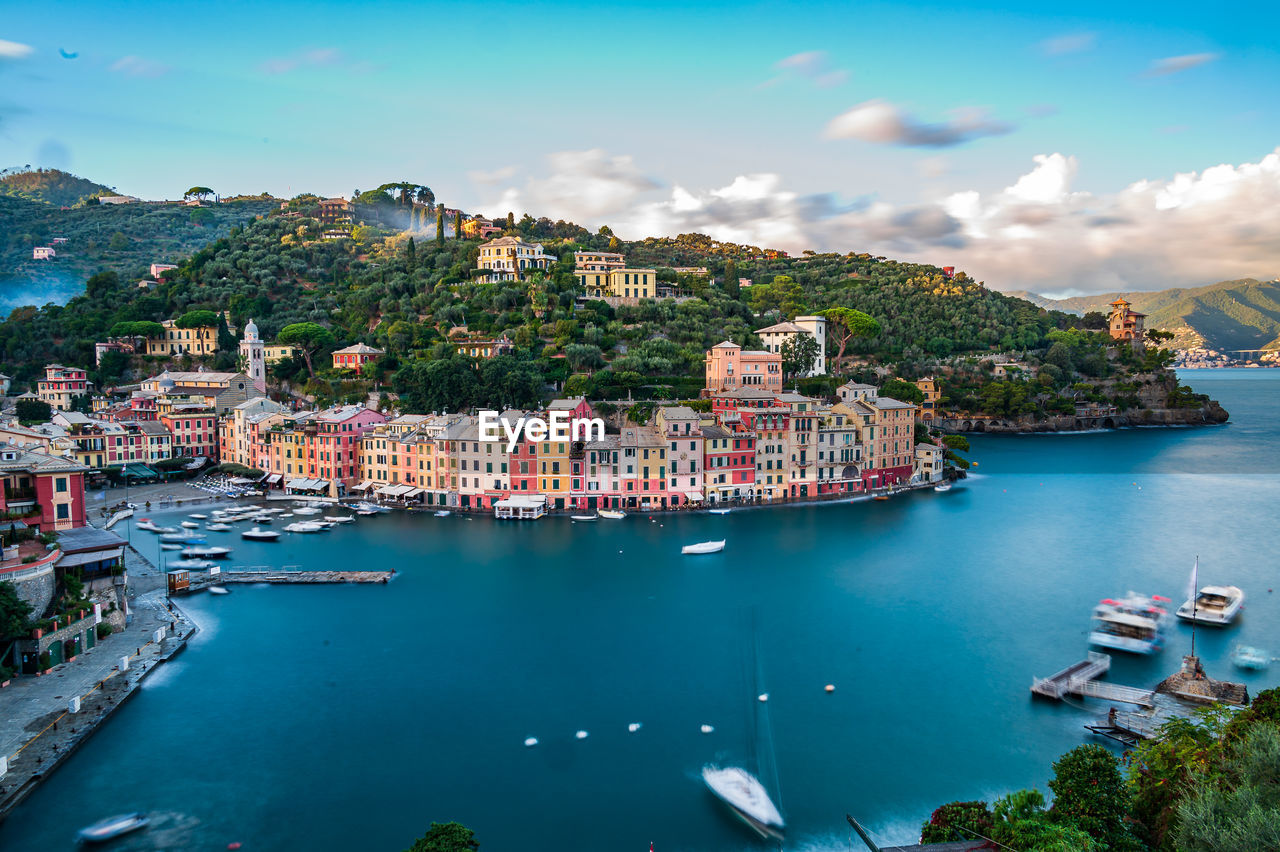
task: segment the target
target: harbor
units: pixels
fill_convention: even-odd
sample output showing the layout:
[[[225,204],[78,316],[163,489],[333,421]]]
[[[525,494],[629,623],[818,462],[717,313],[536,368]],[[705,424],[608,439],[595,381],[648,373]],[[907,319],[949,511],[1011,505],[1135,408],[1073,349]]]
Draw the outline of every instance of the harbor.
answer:
[[[1230,661],[1237,643],[1275,650],[1280,614],[1271,567],[1280,532],[1255,521],[1280,499],[1280,479],[1266,448],[1275,444],[1280,382],[1252,379],[1214,391],[1242,420],[1220,429],[1062,436],[983,436],[972,440],[981,471],[944,494],[909,492],[885,501],[789,506],[764,511],[680,512],[583,523],[553,515],[532,523],[497,522],[489,517],[390,512],[271,543],[243,542],[236,531],[209,534],[209,543],[234,549],[223,570],[254,567],[396,571],[388,585],[229,585],[230,595],[193,594],[174,599],[202,630],[0,827],[0,848],[67,848],[76,827],[145,808],[164,847],[214,851],[238,840],[247,848],[400,849],[432,819],[462,820],[492,848],[560,849],[568,805],[582,846],[726,851],[759,847],[751,830],[705,788],[703,766],[750,766],[754,710],[769,707],[778,773],[757,773],[786,824],[787,848],[843,848],[851,810],[883,848],[915,843],[931,810],[944,802],[1044,785],[1055,758],[1086,741],[1123,745],[1091,730],[1117,706],[1116,727],[1154,728],[1143,707],[1070,693],[1070,701],[1030,700],[1030,682],[1088,658],[1092,611],[1100,599],[1133,589],[1181,600],[1196,552],[1201,553],[1200,585],[1234,585],[1249,597],[1232,627],[1197,628],[1196,651],[1209,677],[1244,683],[1252,696],[1277,683],[1278,668],[1242,671]],[[1171,619],[1163,648],[1148,655],[1110,652],[1109,671],[1090,680],[1146,690],[1177,670],[1190,642],[1190,624]],[[879,699],[938,700],[929,722],[900,737],[903,708]],[[759,656],[769,682],[757,689],[744,653],[759,612]],[[333,827],[324,815],[349,806],[355,789],[367,820]],[[179,764],[235,783],[154,780]],[[132,543],[162,567],[159,536],[133,530]],[[683,545],[724,539],[723,552],[682,557]],[[57,815],[63,806],[85,816],[72,826]],[[198,509],[151,515],[166,524]]]

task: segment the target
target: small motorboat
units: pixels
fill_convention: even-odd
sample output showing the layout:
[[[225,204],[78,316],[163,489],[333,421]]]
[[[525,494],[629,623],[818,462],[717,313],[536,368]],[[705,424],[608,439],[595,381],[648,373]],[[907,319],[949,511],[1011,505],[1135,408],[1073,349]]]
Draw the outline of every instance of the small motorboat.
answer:
[[[243,539],[258,541],[276,541],[282,536],[280,532],[273,530],[264,530],[256,526],[251,529],[243,531],[241,535]]]
[[[448,517],[453,513],[449,510],[439,510],[433,513],[435,517]]]
[[[157,531],[161,529],[148,518],[140,518],[135,524],[136,529],[147,531]]]
[[[154,525],[144,528],[150,531],[162,535],[174,534],[179,532],[178,527],[158,526]]]
[[[197,520],[206,520],[209,515],[197,513],[193,513],[188,515],[189,518]]]
[[[703,542],[682,547],[682,554],[689,555],[711,554],[720,552],[725,548],[726,540]]]
[[[1247,670],[1261,671],[1267,669],[1272,661],[1270,654],[1265,650],[1255,647],[1237,644],[1231,655],[1231,661],[1236,667]]]
[[[202,544],[206,543],[206,539],[202,536],[191,531],[181,533],[177,532],[162,534],[159,539],[163,542],[185,544]]]
[[[290,524],[285,527],[285,531],[297,533],[316,533],[324,531],[328,528],[323,525],[318,523],[303,521],[299,521]]]
[[[1147,597],[1130,591],[1123,599],[1103,599],[1093,610],[1094,627],[1088,636],[1091,645],[1133,653],[1150,654],[1162,649],[1164,642],[1164,624],[1167,613],[1160,603],[1172,603],[1168,599],[1158,596]]]
[[[294,509],[293,515],[316,515],[322,513],[321,509],[309,506],[302,506]]]
[[[206,524],[206,529],[209,531],[222,532],[231,530],[231,526],[225,523],[217,522]]]
[[[731,509],[727,508],[719,508],[715,509],[710,509],[709,512],[710,514],[723,515],[730,513]]]
[[[145,813],[139,812],[110,817],[79,830],[78,835],[79,840],[86,843],[101,843],[143,828],[148,825],[149,820]]]
[[[225,558],[229,556],[232,552],[230,548],[217,546],[197,546],[183,549],[181,555],[185,558],[195,558],[206,559]]]
[[[338,524],[352,523],[356,519],[351,515],[339,515],[329,516],[324,516],[324,520],[331,523]]]
[[[184,521],[180,524],[182,528],[193,529],[197,529],[199,526],[199,524],[192,521]]]
[[[948,482],[944,482],[935,486],[933,490],[939,493],[944,493],[952,489],[952,484]]]
[[[207,570],[217,566],[213,561],[205,559],[196,559],[192,558],[175,560],[168,563],[168,567],[172,568],[190,570]]]
[[[873,497],[873,500],[878,501],[886,501],[890,499],[890,496],[887,494],[878,494]]]
[[[623,511],[615,510],[599,509],[597,515],[601,518],[613,520],[619,520],[625,518],[627,514]]]
[[[174,543],[162,543],[160,546],[162,550],[171,551],[175,551],[183,549],[183,545]]]
[[[1231,624],[1238,615],[1244,604],[1244,592],[1236,586],[1203,586],[1193,599],[1189,599],[1179,607],[1176,614],[1179,618],[1201,624],[1216,626],[1225,626]]]
[[[737,767],[722,768],[710,765],[703,767],[702,774],[704,782],[710,791],[763,838],[781,839],[784,826],[783,818],[758,779],[743,768]]]
[[[592,522],[597,520],[597,515],[572,515],[570,520],[584,522]]]
[[[222,586],[215,585],[208,587],[208,591],[212,594],[217,595],[225,595],[231,593],[228,589]]]

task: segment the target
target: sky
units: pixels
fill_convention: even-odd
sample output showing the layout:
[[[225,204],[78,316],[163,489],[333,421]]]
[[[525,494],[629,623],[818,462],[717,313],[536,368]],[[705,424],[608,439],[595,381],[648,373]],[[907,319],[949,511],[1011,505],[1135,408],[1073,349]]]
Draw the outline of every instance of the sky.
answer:
[[[194,184],[234,193],[344,195],[400,179],[430,185],[440,200],[469,212],[563,217],[593,229],[606,224],[627,239],[689,232],[786,251],[856,251],[956,267],[995,288],[1061,295],[1199,285],[1230,278],[1280,276],[1280,9],[1274,5],[1082,2],[1068,4],[737,3],[395,2],[54,2],[11,4],[0,20],[0,165],[58,167],[146,199],[176,198]]]

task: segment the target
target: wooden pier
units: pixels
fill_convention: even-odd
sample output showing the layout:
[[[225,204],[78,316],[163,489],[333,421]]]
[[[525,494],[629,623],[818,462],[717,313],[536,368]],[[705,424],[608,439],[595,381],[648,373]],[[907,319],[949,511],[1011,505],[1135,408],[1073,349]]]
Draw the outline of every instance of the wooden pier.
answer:
[[[281,584],[386,584],[395,572],[381,571],[314,571],[272,570],[227,570],[214,574],[191,574],[188,588],[179,591],[198,591],[219,585],[256,583]]]
[[[1090,651],[1087,659],[1073,664],[1046,678],[1035,679],[1031,688],[1033,694],[1060,701],[1066,693],[1078,691],[1070,688],[1073,682],[1079,683],[1091,681],[1110,670],[1111,656]]]

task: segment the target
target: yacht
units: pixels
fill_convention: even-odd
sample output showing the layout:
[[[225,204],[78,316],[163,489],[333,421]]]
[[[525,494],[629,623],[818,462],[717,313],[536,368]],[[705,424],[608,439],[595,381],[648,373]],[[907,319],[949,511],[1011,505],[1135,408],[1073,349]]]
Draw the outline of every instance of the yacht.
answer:
[[[781,839],[784,822],[782,817],[761,783],[750,773],[739,767],[721,768],[707,764],[702,771],[702,777],[709,790],[763,838]]]
[[[323,517],[327,522],[341,524],[354,522],[354,516],[348,515],[327,515]]]
[[[1149,597],[1130,592],[1122,599],[1103,599],[1093,610],[1094,629],[1089,633],[1089,642],[1093,645],[1133,653],[1150,654],[1162,649],[1164,642],[1164,631],[1167,612],[1160,604],[1169,603],[1168,599],[1157,596]]]
[[[321,513],[321,509],[310,506],[301,506],[294,509],[293,514],[296,515],[316,515]]]
[[[79,840],[85,843],[99,843],[107,841],[146,827],[149,822],[148,817],[142,812],[110,817],[79,830],[78,835]]]
[[[725,548],[726,540],[710,541],[693,544],[682,547],[682,554],[689,555],[711,554],[720,552]]]
[[[1189,599],[1179,607],[1176,614],[1179,618],[1201,624],[1217,626],[1225,626],[1231,624],[1238,615],[1243,606],[1245,595],[1240,588],[1233,586],[1220,586],[1213,585],[1201,587],[1194,598]]]
[[[241,535],[243,539],[258,541],[275,541],[280,538],[281,533],[274,530],[264,530],[256,526],[251,529],[243,531]]]
[[[214,522],[206,525],[206,529],[210,531],[220,532],[232,530],[231,529],[230,525],[222,522]]]
[[[206,546],[187,547],[181,551],[181,555],[185,558],[198,558],[202,559],[225,558],[231,554],[231,549],[226,547],[214,546],[210,547]]]
[[[199,527],[199,524],[192,521],[183,521],[180,525],[184,528],[191,529],[195,529]]]

